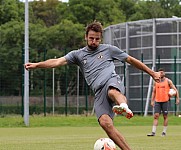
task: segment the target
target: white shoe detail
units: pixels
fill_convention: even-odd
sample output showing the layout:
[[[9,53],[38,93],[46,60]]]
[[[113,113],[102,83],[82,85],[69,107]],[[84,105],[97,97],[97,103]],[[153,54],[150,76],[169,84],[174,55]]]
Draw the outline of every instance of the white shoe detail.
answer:
[[[131,110],[129,109],[127,104],[125,103],[121,103],[120,105],[116,105],[112,108],[113,112],[115,112],[117,114],[121,114],[125,116],[125,117],[129,119],[133,117],[133,114]]]

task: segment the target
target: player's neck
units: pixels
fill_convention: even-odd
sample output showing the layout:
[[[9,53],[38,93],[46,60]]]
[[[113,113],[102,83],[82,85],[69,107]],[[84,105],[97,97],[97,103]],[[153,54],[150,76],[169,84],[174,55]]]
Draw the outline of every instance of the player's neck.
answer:
[[[162,83],[165,79],[165,77],[162,77],[161,80]]]

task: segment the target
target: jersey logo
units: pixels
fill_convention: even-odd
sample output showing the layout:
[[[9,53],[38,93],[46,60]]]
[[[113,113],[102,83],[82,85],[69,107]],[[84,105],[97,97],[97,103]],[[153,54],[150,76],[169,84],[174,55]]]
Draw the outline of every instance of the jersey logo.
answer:
[[[103,56],[100,52],[98,58],[98,59],[102,59],[103,57]]]
[[[84,65],[88,62],[87,61],[85,58],[83,61]]]

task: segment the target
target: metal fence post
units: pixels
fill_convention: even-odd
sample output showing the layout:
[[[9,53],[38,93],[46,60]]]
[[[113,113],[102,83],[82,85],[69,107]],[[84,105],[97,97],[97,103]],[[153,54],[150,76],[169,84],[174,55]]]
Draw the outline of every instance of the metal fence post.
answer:
[[[65,78],[65,86],[66,90],[65,97],[65,114],[67,117],[67,104],[68,106],[67,101],[67,97],[68,93],[67,88],[68,90],[67,83],[68,78],[67,75],[68,77],[67,68],[67,64],[65,67],[65,73],[66,71]],[[66,48],[65,50],[65,56],[66,54]]]
[[[46,116],[46,70],[44,68],[44,116]],[[46,59],[46,49],[44,49],[44,62]]]
[[[143,86],[143,70],[141,73],[141,82],[142,80],[141,85],[141,110],[142,110],[141,114],[143,115],[143,89],[144,91]],[[143,53],[141,53],[141,59],[143,63]]]
[[[176,87],[176,82],[177,80],[176,81],[177,77],[176,70],[177,66],[176,61],[176,56],[174,56],[174,84]],[[175,99],[175,117],[176,115],[176,107],[177,109],[176,100],[176,96]]]

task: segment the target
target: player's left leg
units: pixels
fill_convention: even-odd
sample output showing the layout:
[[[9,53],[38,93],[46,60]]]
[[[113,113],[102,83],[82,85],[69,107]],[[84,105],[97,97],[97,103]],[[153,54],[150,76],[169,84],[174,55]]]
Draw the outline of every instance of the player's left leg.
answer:
[[[120,149],[127,150],[131,150],[131,148],[130,148],[122,134],[114,127],[113,122],[113,120],[107,115],[106,114],[102,115],[99,119],[99,123],[101,127],[102,127],[109,137],[110,138],[111,138]]]
[[[166,134],[168,123],[168,114],[169,102],[164,102],[162,105],[163,116],[164,120],[163,125],[163,129],[162,136],[166,136]]]

